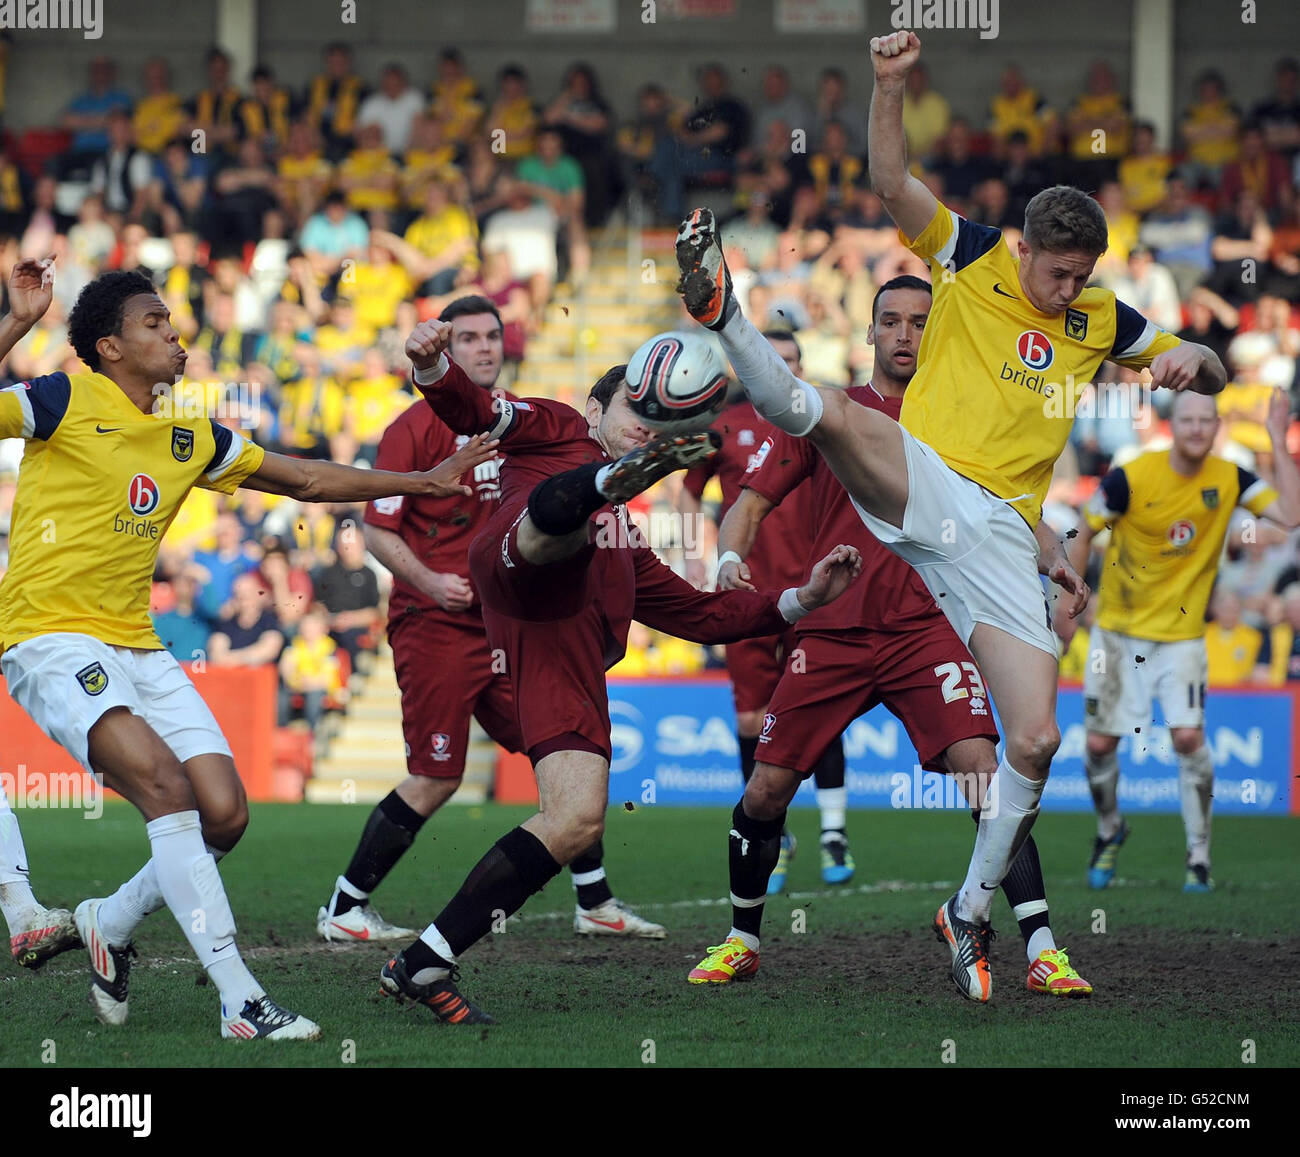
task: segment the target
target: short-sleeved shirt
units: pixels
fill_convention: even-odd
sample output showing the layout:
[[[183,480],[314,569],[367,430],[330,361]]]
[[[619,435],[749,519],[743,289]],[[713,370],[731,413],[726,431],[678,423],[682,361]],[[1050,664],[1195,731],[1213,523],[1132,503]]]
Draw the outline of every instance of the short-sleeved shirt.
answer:
[[[536,155],[527,157],[520,162],[517,171],[518,180],[540,185],[562,194],[575,190],[582,190],[586,185],[581,167],[575,159],[566,155],[559,158],[552,164],[548,164]]]
[[[500,456],[465,472],[460,481],[474,490],[471,496],[458,495],[442,498],[423,496],[397,496],[373,500],[366,506],[364,522],[398,534],[416,559],[430,571],[470,578],[468,553],[469,545],[497,509],[501,499],[500,470],[503,461]],[[386,429],[380,441],[375,468],[402,473],[429,470],[464,446],[469,436],[454,434],[436,415],[428,403],[421,399],[402,413]],[[448,615],[463,623],[468,615],[477,619],[480,609],[477,601],[464,612],[447,612],[395,574],[389,601],[390,621],[416,610]]]
[[[379,607],[380,595],[376,573],[366,564],[352,570],[336,562],[326,567],[322,568],[313,575],[313,584],[318,600],[333,614]]]
[[[12,512],[9,569],[0,586],[0,649],[53,632],[83,633],[110,645],[156,650],[163,649],[149,616],[150,591],[160,542],[193,486],[229,494],[261,466],[265,451],[209,418],[183,418],[184,406],[173,406],[161,395],[153,413],[142,413],[112,380],[95,372],[45,375],[0,391],[0,438],[21,437],[27,441]]]
[[[776,430],[765,444],[742,483],[777,506],[763,524],[764,528],[802,486],[802,510],[813,533],[806,536],[807,553],[799,569],[805,574],[838,544],[854,545],[862,556],[863,572],[839,599],[810,613],[796,625],[799,632],[858,629],[894,632],[911,630],[944,619],[932,596],[912,567],[880,543],[868,530],[846,492],[812,442]],[[871,386],[851,387],[846,393],[853,402],[881,411],[897,421],[902,399],[883,397]]]
[[[1185,477],[1171,468],[1169,449],[1144,453],[1123,466],[1109,471],[1083,511],[1092,530],[1113,527],[1103,565],[1096,622],[1103,629],[1146,640],[1171,641],[1200,638],[1205,632],[1205,615],[1234,508],[1240,506],[1259,516],[1278,496],[1276,489],[1249,471],[1211,454],[1193,477]]]
[[[916,438],[933,448],[952,469],[1008,502],[1035,528],[1055,463],[1069,438],[1080,397],[1105,359],[1133,368],[1147,367],[1158,354],[1179,345],[1179,339],[1155,326],[1104,288],[1088,288],[1060,315],[1043,314],[1022,296],[1018,264],[998,229],[972,223],[940,204],[928,226],[914,239],[902,238],[909,249],[930,262],[934,300],[919,350],[918,367],[904,399],[900,421]]]
[[[222,617],[213,629],[213,634],[222,634],[229,640],[232,650],[240,650],[258,643],[267,632],[280,631],[280,627],[271,610],[264,610],[250,627],[242,625],[237,616]]]
[[[758,414],[749,401],[743,400],[727,408],[713,423],[713,428],[722,436],[723,444],[714,456],[687,471],[683,478],[683,487],[699,500],[710,478],[717,476],[724,500],[718,515],[719,524],[739,496],[749,472],[761,462],[768,442],[777,430]],[[807,576],[805,563],[812,539],[806,503],[808,488],[804,487],[770,513],[762,522],[746,560],[753,585],[762,589],[802,585]]]

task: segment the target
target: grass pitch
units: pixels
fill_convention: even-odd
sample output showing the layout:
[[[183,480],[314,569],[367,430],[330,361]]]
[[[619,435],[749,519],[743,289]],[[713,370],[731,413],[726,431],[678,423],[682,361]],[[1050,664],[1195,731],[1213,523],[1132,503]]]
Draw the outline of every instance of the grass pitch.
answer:
[[[440,1027],[424,1009],[398,1006],[378,994],[381,945],[326,946],[314,937],[314,918],[355,847],[368,807],[256,805],[243,843],[222,865],[245,956],[272,997],[323,1025],[320,1042],[251,1046],[220,1040],[217,999],[166,911],[151,917],[138,933],[129,1025],[111,1030],[93,1021],[82,952],[66,953],[35,975],[0,962],[0,1065],[40,1066],[52,1040],[60,1067],[627,1066],[807,1067],[812,1066],[1041,1066],[1242,1066],[1243,1041],[1254,1041],[1259,1066],[1300,1065],[1297,1005],[1289,982],[1300,959],[1294,900],[1300,881],[1297,819],[1220,818],[1214,827],[1216,894],[1182,895],[1182,829],[1178,816],[1137,817],[1111,890],[1091,893],[1083,880],[1094,825],[1090,815],[1044,815],[1036,825],[1056,937],[1097,990],[1091,1000],[1056,1000],[1026,991],[1024,945],[1003,898],[994,903],[994,996],[986,1007],[964,1001],[947,976],[949,953],[932,935],[929,921],[964,872],[974,832],[966,812],[853,812],[848,825],[859,873],[847,887],[820,884],[815,811],[797,811],[791,825],[801,844],[786,894],[767,903],[761,969],[754,981],[720,987],[687,985],[686,973],[728,930],[726,847],[729,813],[721,809],[610,809],[605,860],[616,895],[670,928],[665,942],[584,941],[572,935],[572,888],[565,873],[508,924],[465,955],[461,989],[501,1022],[493,1029]],[[25,812],[21,817],[38,897],[52,906],[108,893],[149,854],[142,822],[129,806],[110,803],[97,821],[69,811]],[[375,899],[392,921],[423,928],[494,839],[527,816],[526,808],[449,807],[431,821]]]

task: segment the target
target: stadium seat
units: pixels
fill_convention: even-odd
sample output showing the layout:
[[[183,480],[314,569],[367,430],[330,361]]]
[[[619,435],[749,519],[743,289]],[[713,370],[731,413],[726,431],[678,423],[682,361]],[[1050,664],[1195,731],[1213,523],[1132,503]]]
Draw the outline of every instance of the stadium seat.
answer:
[[[72,134],[65,130],[50,128],[33,128],[24,131],[19,140],[17,152],[18,163],[33,177],[39,176],[45,171],[48,162],[67,153],[71,146]]]

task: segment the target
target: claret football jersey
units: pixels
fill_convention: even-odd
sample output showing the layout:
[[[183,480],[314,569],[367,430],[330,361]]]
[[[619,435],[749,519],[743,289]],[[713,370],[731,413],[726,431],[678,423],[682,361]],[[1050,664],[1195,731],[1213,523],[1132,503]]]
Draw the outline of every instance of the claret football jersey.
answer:
[[[84,633],[111,645],[148,649],[162,648],[148,614],[152,578],[161,539],[193,486],[230,494],[262,465],[264,450],[209,418],[141,412],[112,380],[95,372],[45,375],[0,391],[0,437],[27,440],[11,518],[9,570],[0,584],[0,651],[35,636],[58,632]]]

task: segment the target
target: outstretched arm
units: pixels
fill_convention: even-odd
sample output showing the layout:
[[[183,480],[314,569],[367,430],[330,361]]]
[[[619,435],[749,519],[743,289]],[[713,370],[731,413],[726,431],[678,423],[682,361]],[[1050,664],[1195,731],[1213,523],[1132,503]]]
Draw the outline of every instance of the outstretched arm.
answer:
[[[906,75],[919,59],[921,42],[914,32],[903,31],[871,39],[870,54],[875,78],[868,127],[868,165],[872,188],[881,198],[890,216],[908,238],[917,238],[933,219],[939,203],[931,191],[919,180],[908,172],[902,114]]]
[[[260,467],[242,483],[244,487],[312,502],[358,502],[399,495],[424,495],[432,497],[446,497],[459,494],[472,495],[471,488],[460,483],[461,475],[480,463],[495,457],[497,442],[486,440],[486,435],[476,435],[460,450],[429,471],[406,473],[360,469],[325,460],[305,460],[267,452]]]

